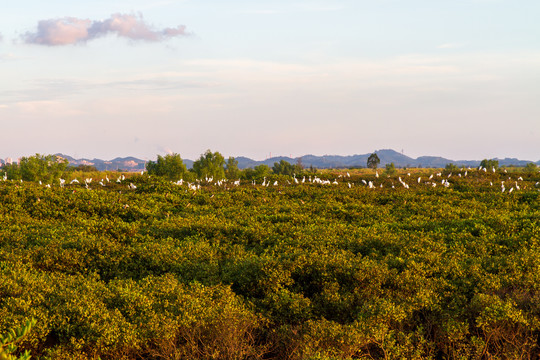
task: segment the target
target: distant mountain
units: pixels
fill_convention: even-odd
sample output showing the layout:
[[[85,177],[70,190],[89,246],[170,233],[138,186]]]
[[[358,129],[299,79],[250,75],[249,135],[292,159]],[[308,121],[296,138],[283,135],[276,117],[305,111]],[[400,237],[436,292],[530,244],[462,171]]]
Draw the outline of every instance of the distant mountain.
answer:
[[[102,171],[114,171],[118,170],[131,171],[140,171],[145,169],[146,161],[132,157],[128,157],[122,158],[118,157],[114,159],[109,161],[98,159],[76,159],[68,155],[60,154],[54,154],[68,160],[69,164],[73,166],[84,165],[94,166],[97,170]]]
[[[309,155],[294,158],[290,157],[274,157],[259,161],[251,159],[247,157],[237,157],[238,165],[239,169],[251,168],[263,164],[271,167],[277,162],[284,160],[292,164],[296,164],[300,162],[306,168],[312,167],[321,169],[336,168],[366,167],[368,157],[371,153],[345,156],[335,155],[325,155],[321,156]],[[393,163],[397,167],[410,167],[443,168],[448,164],[452,163],[458,166],[473,167],[479,166],[481,160],[454,160],[433,156],[423,156],[416,158],[412,158],[396,151],[391,149],[384,149],[375,151],[381,161],[379,166],[383,168],[386,164]],[[145,169],[146,161],[133,157],[118,157],[111,160],[91,159],[76,159],[68,155],[62,154],[55,154],[66,159],[72,166],[85,165],[95,166],[97,170],[103,171],[106,170],[112,171],[117,170],[130,171],[137,172]],[[532,161],[520,160],[516,158],[505,158],[503,159],[497,159],[500,166],[524,166]],[[192,168],[194,161],[189,159],[182,159],[187,168]],[[0,164],[5,164],[4,160],[0,159]],[[535,163],[540,166],[540,160]]]

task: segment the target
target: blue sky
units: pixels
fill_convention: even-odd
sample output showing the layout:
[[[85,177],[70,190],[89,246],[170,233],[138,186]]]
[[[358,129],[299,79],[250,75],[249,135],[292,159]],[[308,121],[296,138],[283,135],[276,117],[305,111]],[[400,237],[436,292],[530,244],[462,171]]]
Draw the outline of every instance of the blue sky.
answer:
[[[193,160],[208,148],[230,156],[248,156],[259,160],[271,155],[340,154],[360,154],[389,147],[411,156],[432,155],[458,160],[505,157],[540,161],[540,2],[535,0],[413,0],[255,1],[175,0],[50,1],[20,0],[3,7],[0,18],[0,158],[62,152],[77,157],[111,158],[130,155],[148,159],[173,151]]]

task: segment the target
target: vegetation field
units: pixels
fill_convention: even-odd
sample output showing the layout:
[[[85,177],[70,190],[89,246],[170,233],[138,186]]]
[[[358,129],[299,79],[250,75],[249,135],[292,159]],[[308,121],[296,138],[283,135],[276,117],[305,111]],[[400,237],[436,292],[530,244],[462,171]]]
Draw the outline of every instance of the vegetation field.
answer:
[[[51,183],[50,187],[36,182],[0,181],[0,335],[34,318],[35,326],[17,343],[19,352],[29,350],[33,358],[52,359],[539,359],[540,349],[540,191],[538,172],[481,171],[477,169],[438,173],[424,170],[385,175],[372,171],[349,175],[345,172],[272,177],[239,181],[174,182],[146,174],[110,181]]]

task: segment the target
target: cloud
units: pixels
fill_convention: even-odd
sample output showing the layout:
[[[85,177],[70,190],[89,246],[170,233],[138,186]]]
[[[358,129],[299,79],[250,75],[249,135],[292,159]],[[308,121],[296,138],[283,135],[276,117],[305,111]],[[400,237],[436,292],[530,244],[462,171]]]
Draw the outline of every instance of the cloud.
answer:
[[[457,43],[444,43],[446,44],[442,44],[436,47],[439,49],[453,49],[460,48],[464,45]]]
[[[124,14],[113,14],[110,18],[102,21],[93,21],[89,19],[82,19],[71,17],[66,17],[58,19],[52,19],[39,21],[36,32],[27,32],[23,37],[26,43],[33,44],[53,46],[57,46],[83,43],[110,34],[115,34],[120,37],[124,37],[133,40],[139,40],[153,42],[162,41],[174,37],[188,35],[185,30],[185,26],[181,25],[174,28],[167,28],[160,30],[156,30],[144,21],[142,15]]]

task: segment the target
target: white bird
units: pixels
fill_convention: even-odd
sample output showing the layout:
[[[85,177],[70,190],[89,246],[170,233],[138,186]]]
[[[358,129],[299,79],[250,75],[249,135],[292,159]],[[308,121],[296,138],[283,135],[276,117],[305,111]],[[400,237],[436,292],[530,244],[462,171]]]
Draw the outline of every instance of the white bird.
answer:
[[[295,176],[294,179],[294,180],[296,184],[298,184],[298,180]]]
[[[366,186],[367,184],[366,180],[362,179],[362,181]]]
[[[273,184],[273,186],[278,186],[278,181],[276,180]]]
[[[376,178],[379,178],[379,175],[377,171],[376,170],[376,175],[375,173]]]
[[[496,171],[494,167],[492,167],[492,172],[495,173]]]
[[[129,186],[128,184],[128,188],[130,189],[134,189],[133,190],[137,188],[136,185],[135,185],[132,183],[131,182]]]
[[[433,173],[429,178],[430,181],[433,177]]]
[[[352,186],[349,182],[348,184],[348,188],[351,188]]]
[[[76,179],[73,179],[70,183],[71,184],[78,183],[80,182]]]
[[[347,173],[347,177],[350,177],[350,175],[348,171]]]
[[[514,189],[513,186],[509,191],[510,194]]]
[[[421,177],[418,177],[418,178],[417,182],[420,183],[421,181]]]

